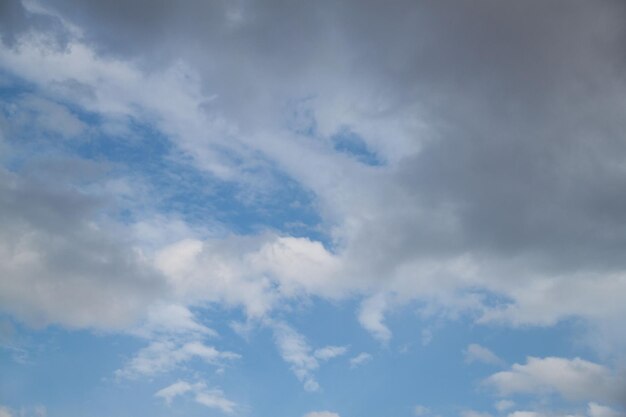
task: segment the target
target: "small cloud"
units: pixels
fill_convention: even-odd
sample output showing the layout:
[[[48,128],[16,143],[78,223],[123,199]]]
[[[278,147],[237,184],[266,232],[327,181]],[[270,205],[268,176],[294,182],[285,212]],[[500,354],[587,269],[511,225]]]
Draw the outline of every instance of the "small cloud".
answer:
[[[368,362],[372,359],[372,355],[369,354],[369,353],[363,352],[350,359],[349,362],[351,367],[354,368]]]
[[[546,417],[542,414],[534,411],[515,411],[511,413],[506,417]]]
[[[588,405],[588,413],[589,417],[623,417],[623,414],[609,407],[605,406],[599,404],[591,401]]]
[[[465,362],[470,363],[477,362],[501,366],[505,364],[505,362],[491,351],[483,346],[476,344],[470,344],[464,352],[465,356]]]
[[[366,299],[362,304],[358,315],[358,319],[361,325],[382,343],[386,343],[391,339],[392,334],[388,327],[384,323],[384,314],[387,307],[387,301],[383,293]]]
[[[425,416],[431,413],[429,408],[422,405],[416,405],[414,408],[414,415],[417,416]]]
[[[13,417],[13,415],[9,409],[3,406],[0,406],[0,417]]]
[[[316,411],[305,414],[303,417],[340,417],[339,414],[333,412],[327,411]]]
[[[492,417],[492,415],[488,413],[475,411],[476,410],[465,410],[467,411],[463,411],[461,414],[462,417]]]
[[[206,345],[199,341],[193,341],[182,344],[178,341],[172,340],[157,340],[141,350],[121,369],[115,370],[115,377],[120,378],[135,379],[145,376],[152,376],[161,373],[169,372],[175,369],[179,366],[195,358],[200,359],[207,363],[218,367],[222,367],[224,362],[239,359],[241,355],[231,352],[218,350],[212,346]]]
[[[322,360],[327,360],[343,355],[347,352],[348,348],[345,346],[328,346],[315,350],[314,355],[317,359]]]
[[[302,383],[306,391],[312,392],[319,390],[319,385],[315,379],[314,373],[319,367],[319,363],[315,356],[311,353],[311,349],[305,337],[289,326],[285,323],[273,323],[274,338],[281,356],[286,363],[290,364],[292,371]]]
[[[182,395],[192,390],[194,387],[190,384],[188,382],[179,380],[175,383],[156,392],[154,397],[162,398],[169,406],[174,398],[178,396]]]
[[[510,400],[503,399],[503,400],[498,401],[494,404],[494,408],[498,411],[501,412],[508,410],[515,406],[515,402],[514,402]]]
[[[431,329],[423,329],[421,333],[421,342],[422,346],[426,346],[430,344],[431,343],[433,338],[433,334]]]
[[[222,391],[218,389],[197,392],[194,400],[198,403],[208,407],[218,409],[225,413],[229,413],[230,414],[234,412],[236,405],[235,403],[227,399]]]
[[[204,382],[200,382],[193,384],[180,380],[175,383],[156,392],[155,397],[162,398],[169,406],[174,398],[190,393],[194,393],[194,401],[200,404],[210,408],[218,409],[225,413],[234,413],[237,404],[226,398],[223,392],[219,389],[208,389]]]

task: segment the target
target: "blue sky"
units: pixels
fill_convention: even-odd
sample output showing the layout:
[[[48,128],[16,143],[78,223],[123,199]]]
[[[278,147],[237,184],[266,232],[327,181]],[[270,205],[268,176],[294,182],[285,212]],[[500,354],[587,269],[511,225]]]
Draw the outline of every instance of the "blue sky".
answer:
[[[618,1],[382,2],[183,1],[178,3],[135,1],[8,0],[0,8],[0,417],[220,416],[279,417],[622,417],[626,411],[626,333],[622,324],[626,311],[626,198],[626,158],[623,57],[625,7]]]

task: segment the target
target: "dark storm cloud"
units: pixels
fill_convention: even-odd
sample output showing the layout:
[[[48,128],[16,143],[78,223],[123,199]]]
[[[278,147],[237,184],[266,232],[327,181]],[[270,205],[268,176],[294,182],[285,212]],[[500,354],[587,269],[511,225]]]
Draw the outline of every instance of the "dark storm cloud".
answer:
[[[430,141],[420,154],[404,161],[397,173],[406,193],[438,210],[445,206],[452,211],[462,229],[454,239],[460,239],[461,246],[509,255],[535,251],[567,266],[614,264],[621,267],[620,255],[625,243],[626,198],[623,192],[626,182],[622,166],[626,155],[622,98],[624,90],[625,4],[615,1],[497,1],[459,2],[437,1],[295,2],[269,1],[111,2],[54,0],[49,5],[85,30],[85,38],[109,53],[147,59],[146,66],[181,55],[200,64],[201,74],[232,106],[247,109],[247,103],[301,91],[300,82],[314,89],[317,82],[352,83],[346,76],[353,73],[364,89],[380,90],[393,104],[387,112],[412,102],[422,103],[427,121],[436,127],[437,140]],[[214,86],[220,79],[226,86]]]

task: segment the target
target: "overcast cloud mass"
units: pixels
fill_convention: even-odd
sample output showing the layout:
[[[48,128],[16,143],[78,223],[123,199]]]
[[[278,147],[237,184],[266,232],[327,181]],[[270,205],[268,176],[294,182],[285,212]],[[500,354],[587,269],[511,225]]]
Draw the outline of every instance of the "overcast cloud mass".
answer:
[[[538,417],[620,417],[626,415],[626,97],[626,3],[620,0],[338,1],[227,0],[151,1],[1,0],[0,5],[0,368],[0,417],[169,416],[381,417],[385,416]]]

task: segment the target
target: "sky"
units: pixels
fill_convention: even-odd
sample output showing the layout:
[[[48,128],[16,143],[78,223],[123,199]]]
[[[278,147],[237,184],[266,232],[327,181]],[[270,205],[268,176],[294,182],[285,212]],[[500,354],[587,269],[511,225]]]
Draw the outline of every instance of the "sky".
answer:
[[[0,0],[0,417],[626,417],[626,40],[626,3],[621,0],[387,0],[184,0]]]

